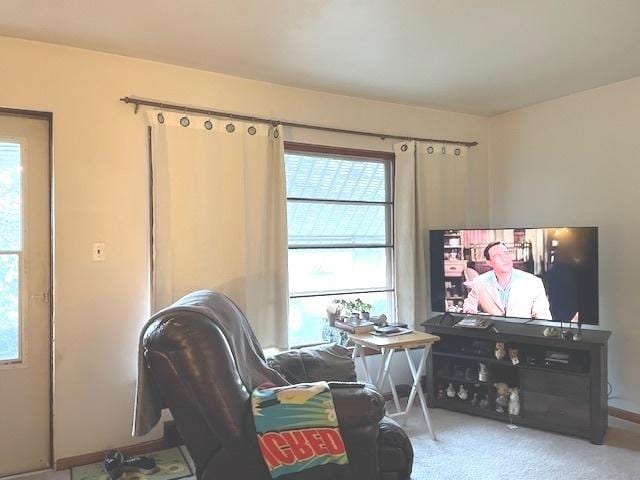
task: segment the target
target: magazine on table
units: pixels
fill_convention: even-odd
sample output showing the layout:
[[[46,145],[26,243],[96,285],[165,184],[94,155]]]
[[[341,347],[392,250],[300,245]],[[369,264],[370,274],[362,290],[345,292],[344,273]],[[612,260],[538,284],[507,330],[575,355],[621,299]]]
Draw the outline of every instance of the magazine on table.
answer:
[[[374,335],[383,336],[393,336],[400,335],[413,332],[413,330],[403,326],[398,326],[389,325],[385,326],[375,327],[374,331],[370,332]]]
[[[488,328],[493,325],[493,321],[489,319],[485,318],[475,317],[465,317],[459,321],[453,326],[458,327],[467,328],[484,329]]]

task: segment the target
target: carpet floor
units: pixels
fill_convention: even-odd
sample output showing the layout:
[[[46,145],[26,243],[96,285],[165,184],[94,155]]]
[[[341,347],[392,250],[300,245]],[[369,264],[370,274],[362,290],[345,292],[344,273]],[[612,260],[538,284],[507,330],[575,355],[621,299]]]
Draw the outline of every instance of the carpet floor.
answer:
[[[432,422],[438,437],[437,443],[432,440],[419,408],[414,408],[405,428],[411,439],[415,453],[412,480],[640,480],[640,426],[610,417],[608,430],[603,446],[592,445],[586,440],[527,428],[509,429],[504,423],[440,409],[431,409]],[[70,471],[43,472],[18,476],[15,480],[70,480]]]
[[[592,445],[588,440],[522,427],[511,429],[502,422],[439,409],[430,410],[438,441],[433,442],[419,408],[414,408],[405,428],[412,441],[415,455],[412,480],[536,480],[540,479],[551,480],[640,480],[640,426],[610,417],[609,428],[602,446]]]

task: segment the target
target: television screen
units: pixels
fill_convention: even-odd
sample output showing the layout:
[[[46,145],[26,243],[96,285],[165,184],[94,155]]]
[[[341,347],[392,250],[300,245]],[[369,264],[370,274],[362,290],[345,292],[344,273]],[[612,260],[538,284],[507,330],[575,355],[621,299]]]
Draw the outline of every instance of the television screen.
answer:
[[[555,228],[528,228],[437,230],[430,231],[431,304],[433,311],[564,321],[598,324],[598,227],[559,227]]]

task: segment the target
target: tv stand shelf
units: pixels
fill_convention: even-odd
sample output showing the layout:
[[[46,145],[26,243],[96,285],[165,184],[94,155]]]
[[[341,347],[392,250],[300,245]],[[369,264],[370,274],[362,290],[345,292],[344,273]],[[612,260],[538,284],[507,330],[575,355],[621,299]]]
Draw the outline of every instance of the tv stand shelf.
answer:
[[[446,314],[434,317],[422,323],[425,332],[440,336],[441,340],[435,344],[427,361],[426,386],[429,407],[441,408],[586,438],[595,444],[601,444],[607,428],[607,342],[612,332],[601,330],[582,330],[582,340],[578,342],[543,335],[544,326],[502,321],[493,322],[499,333],[492,329],[480,330],[453,326],[461,317]],[[496,412],[496,382],[501,382],[520,389],[520,415]],[[518,362],[514,365],[507,355],[499,361],[494,354],[496,342],[504,342],[506,347],[518,349]],[[450,383],[457,393],[462,384],[468,392],[468,399],[438,395],[439,390],[446,389]],[[488,401],[486,409],[470,402],[474,393]],[[480,363],[486,364],[487,378],[479,381]]]
[[[509,417],[508,414],[502,413],[498,413],[493,410],[483,409],[483,408],[471,406],[468,402],[464,402],[459,400],[451,400],[447,399],[445,400],[436,400],[433,404],[429,403],[429,407],[443,408],[464,413],[505,421],[509,421]]]
[[[496,365],[501,365],[509,367],[515,367],[510,361],[504,359],[500,360],[493,358],[489,358],[481,356],[464,354],[465,353],[456,353],[446,352],[434,351],[434,355],[438,356],[458,358],[463,359],[474,360],[480,362],[488,363]]]

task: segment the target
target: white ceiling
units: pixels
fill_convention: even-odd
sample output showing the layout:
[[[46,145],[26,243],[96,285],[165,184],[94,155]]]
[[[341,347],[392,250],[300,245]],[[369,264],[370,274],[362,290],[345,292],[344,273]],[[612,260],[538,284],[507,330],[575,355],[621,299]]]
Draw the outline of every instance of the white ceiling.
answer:
[[[0,0],[0,35],[45,41],[186,66],[292,86],[387,101],[489,115],[640,75],[640,0],[205,0]]]

